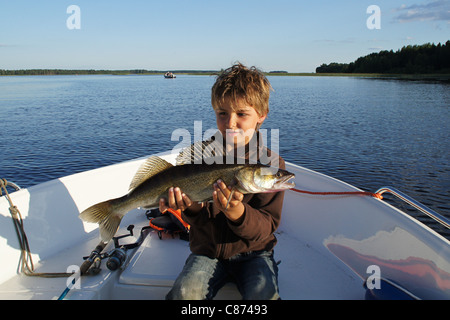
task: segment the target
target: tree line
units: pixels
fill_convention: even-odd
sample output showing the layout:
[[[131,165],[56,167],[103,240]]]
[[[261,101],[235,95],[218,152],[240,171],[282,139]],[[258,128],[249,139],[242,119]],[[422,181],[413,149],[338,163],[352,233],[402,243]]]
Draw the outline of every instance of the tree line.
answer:
[[[450,74],[450,40],[443,44],[434,44],[428,43],[421,45],[411,45],[405,46],[395,52],[393,50],[387,51],[387,50],[376,53],[372,53],[366,56],[358,58],[356,61],[349,63],[337,63],[323,64],[316,68],[316,73],[372,73],[395,74],[429,74],[433,73],[440,74]]]
[[[81,70],[59,69],[34,69],[12,70],[4,70],[0,69],[0,75],[72,75],[76,74],[83,75],[108,74],[136,74],[159,73],[163,73],[161,72],[151,71],[138,69],[134,70]]]
[[[3,75],[98,75],[102,74],[119,75],[142,74],[153,75],[163,74],[167,71],[147,70],[143,69],[125,70],[81,70],[73,69],[75,70],[65,69],[34,69],[12,70],[4,70],[0,69],[0,76]],[[180,73],[199,74],[212,73],[213,71],[184,70],[183,70],[176,70],[172,73]]]

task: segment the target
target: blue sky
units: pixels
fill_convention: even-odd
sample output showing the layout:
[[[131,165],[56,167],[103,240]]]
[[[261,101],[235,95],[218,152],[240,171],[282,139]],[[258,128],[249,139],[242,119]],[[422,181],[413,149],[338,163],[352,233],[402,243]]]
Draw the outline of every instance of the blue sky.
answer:
[[[0,0],[0,69],[60,68],[65,69],[133,69],[163,70],[178,69],[215,70],[228,67],[237,60],[249,65],[254,65],[265,71],[284,70],[291,72],[314,72],[316,67],[323,63],[338,62],[347,63],[367,54],[384,50],[396,50],[406,45],[430,42],[443,43],[450,39],[450,0],[318,0],[314,1],[298,0],[229,0],[225,1],[207,0],[120,0],[38,0]],[[65,21],[72,16],[66,10],[71,4],[80,7],[80,29],[69,29]],[[366,12],[369,5],[377,5],[380,9],[380,29],[369,29],[366,23],[371,15]]]

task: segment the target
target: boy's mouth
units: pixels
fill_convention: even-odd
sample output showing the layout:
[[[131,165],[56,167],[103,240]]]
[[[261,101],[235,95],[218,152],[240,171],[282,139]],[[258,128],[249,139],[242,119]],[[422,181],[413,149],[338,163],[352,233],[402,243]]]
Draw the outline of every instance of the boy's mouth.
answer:
[[[226,129],[226,135],[232,137],[234,137],[238,136],[242,134],[243,130],[239,129],[235,130],[230,129]]]

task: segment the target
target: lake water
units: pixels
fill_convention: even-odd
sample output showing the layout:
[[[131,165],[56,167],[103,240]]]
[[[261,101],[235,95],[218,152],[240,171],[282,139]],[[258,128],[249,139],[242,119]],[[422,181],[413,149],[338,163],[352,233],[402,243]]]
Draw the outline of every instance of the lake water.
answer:
[[[374,191],[383,186],[392,186],[404,192],[445,216],[450,217],[450,163],[449,159],[450,141],[450,84],[349,77],[268,77],[274,89],[270,99],[270,113],[262,128],[280,130],[279,152],[286,160],[329,175],[368,191]],[[202,121],[203,132],[215,126],[215,118],[210,102],[210,90],[215,78],[211,76],[179,76],[171,81],[160,76],[101,76],[42,76],[0,77],[0,102],[1,136],[0,177],[25,187],[70,174],[171,149],[180,142],[170,140],[174,129],[185,128],[194,136],[194,121]],[[419,219],[428,223],[428,218],[418,215]]]

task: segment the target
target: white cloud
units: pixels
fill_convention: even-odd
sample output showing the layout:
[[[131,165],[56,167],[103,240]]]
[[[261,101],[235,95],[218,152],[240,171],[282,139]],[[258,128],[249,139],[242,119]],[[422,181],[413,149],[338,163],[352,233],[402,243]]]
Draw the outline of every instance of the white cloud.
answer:
[[[446,21],[450,23],[450,0],[437,0],[429,2],[418,4],[408,5],[408,6],[404,4],[394,10],[398,15],[394,17],[394,21],[400,22],[400,23],[416,21]]]

